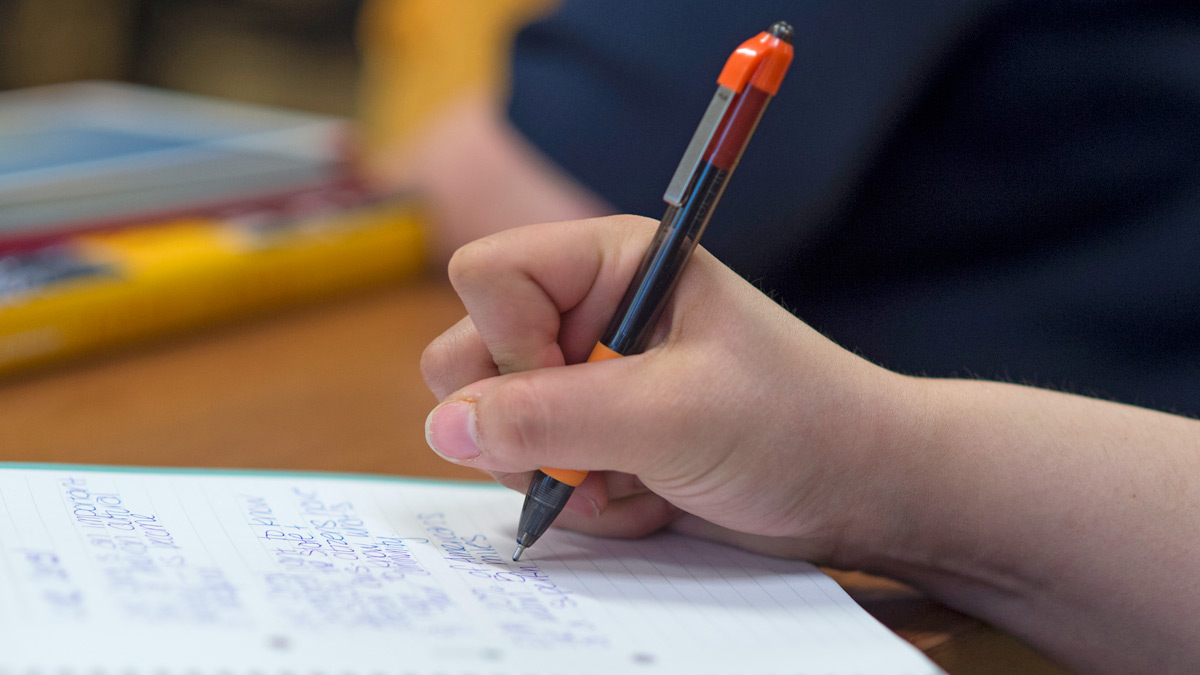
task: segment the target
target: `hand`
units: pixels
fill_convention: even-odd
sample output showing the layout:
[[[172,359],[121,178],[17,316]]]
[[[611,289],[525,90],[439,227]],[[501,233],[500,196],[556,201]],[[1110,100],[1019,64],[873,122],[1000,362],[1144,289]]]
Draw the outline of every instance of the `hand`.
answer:
[[[523,490],[529,470],[545,465],[596,471],[579,487],[560,524],[596,534],[635,536],[667,526],[769,553],[796,556],[837,567],[862,568],[906,581],[961,611],[983,617],[1070,667],[1087,672],[1194,672],[1200,659],[1194,628],[1200,621],[1200,591],[1186,581],[1197,577],[1196,516],[1200,494],[1200,422],[1151,410],[1005,383],[903,377],[873,366],[828,342],[699,249],[685,273],[653,347],[641,355],[581,364],[609,319],[649,241],[655,223],[627,216],[512,229],[462,248],[451,261],[450,276],[470,315],[427,348],[422,364],[429,386],[443,400],[426,425],[431,444],[445,457],[490,471],[508,486]]]
[[[427,421],[427,436],[434,449],[449,460],[486,470],[507,486],[524,491],[532,469],[549,466],[593,471],[575,492],[559,523],[572,529],[611,536],[638,536],[668,526],[770,552],[826,561],[850,539],[871,538],[850,528],[852,523],[884,524],[887,501],[871,495],[879,474],[889,471],[878,450],[902,416],[897,413],[906,399],[905,379],[865,362],[823,338],[699,248],[686,271],[653,346],[642,354],[596,363],[583,363],[614,311],[655,230],[656,222],[634,217],[611,217],[571,223],[536,225],[500,233],[461,248],[451,260],[448,274],[470,315],[427,347],[421,365],[428,385],[442,401]]]

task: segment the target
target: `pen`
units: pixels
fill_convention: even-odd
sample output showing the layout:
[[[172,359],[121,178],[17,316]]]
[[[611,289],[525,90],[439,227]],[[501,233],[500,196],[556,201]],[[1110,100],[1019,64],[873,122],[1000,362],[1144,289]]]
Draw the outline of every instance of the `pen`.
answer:
[[[609,326],[589,357],[592,362],[643,352],[657,322],[769,101],[776,93],[792,59],[792,26],[782,21],[740,45],[728,59],[717,80],[719,85],[663,196],[668,207],[644,257]],[[546,468],[536,471],[526,495],[519,522],[514,561],[549,528],[573,492],[587,475],[586,471]]]

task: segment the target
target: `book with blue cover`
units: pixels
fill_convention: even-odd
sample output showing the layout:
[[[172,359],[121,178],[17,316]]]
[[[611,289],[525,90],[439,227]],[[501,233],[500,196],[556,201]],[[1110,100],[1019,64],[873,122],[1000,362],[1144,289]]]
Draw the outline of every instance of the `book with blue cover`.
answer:
[[[0,93],[0,245],[19,239],[35,240],[48,234],[96,228],[99,224],[118,224],[321,185],[343,177],[348,169],[340,151],[345,142],[347,122],[338,118],[281,110],[113,82],[80,82]]]

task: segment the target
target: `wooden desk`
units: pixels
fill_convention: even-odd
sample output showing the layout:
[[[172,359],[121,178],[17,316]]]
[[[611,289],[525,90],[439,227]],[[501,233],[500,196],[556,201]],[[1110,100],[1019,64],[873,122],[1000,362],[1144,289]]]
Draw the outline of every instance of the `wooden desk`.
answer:
[[[370,472],[481,480],[481,474],[442,461],[426,448],[423,421],[435,402],[421,380],[417,362],[424,346],[464,313],[449,287],[430,281],[417,282],[319,307],[300,310],[74,363],[0,383],[0,461],[21,461],[261,468]],[[1000,631],[927,600],[907,587],[862,574],[834,572],[835,577],[876,617],[923,650],[952,674],[1061,673]]]

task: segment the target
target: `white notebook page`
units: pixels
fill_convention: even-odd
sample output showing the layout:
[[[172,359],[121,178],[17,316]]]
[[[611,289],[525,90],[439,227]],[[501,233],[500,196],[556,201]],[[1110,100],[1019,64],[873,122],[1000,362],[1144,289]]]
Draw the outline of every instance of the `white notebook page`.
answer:
[[[552,530],[516,563],[510,560],[521,495],[489,485],[330,475],[131,470],[49,465],[0,467],[0,673],[44,672],[425,674],[612,673],[939,673],[934,664],[859,608],[832,580],[808,564],[772,559],[674,534],[620,542]]]

